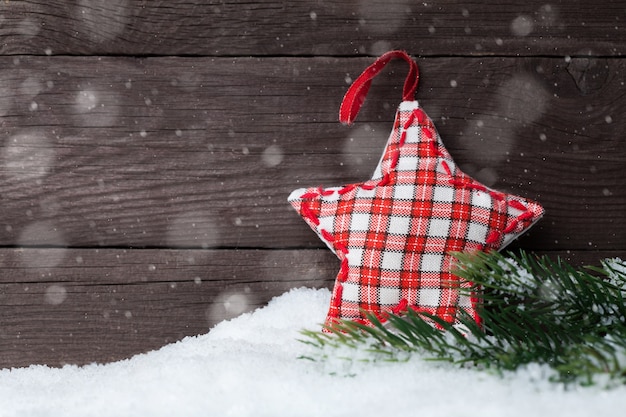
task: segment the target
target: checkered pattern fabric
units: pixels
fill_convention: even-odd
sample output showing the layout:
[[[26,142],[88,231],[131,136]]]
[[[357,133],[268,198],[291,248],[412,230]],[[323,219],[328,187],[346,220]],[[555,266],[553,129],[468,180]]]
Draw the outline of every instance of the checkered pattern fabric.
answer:
[[[382,318],[390,312],[398,313],[408,308],[435,315],[451,323],[457,323],[460,308],[478,320],[472,297],[461,296],[459,289],[471,285],[451,273],[453,259],[450,252],[499,250],[525,231],[544,214],[542,207],[531,200],[493,190],[469,177],[458,168],[444,146],[433,124],[416,101],[403,101],[399,107],[393,128],[382,157],[371,179],[364,182],[340,187],[298,189],[288,197],[291,204],[342,262],[336,280],[327,319],[329,326],[337,319],[348,319],[366,322],[363,312],[373,312]]]

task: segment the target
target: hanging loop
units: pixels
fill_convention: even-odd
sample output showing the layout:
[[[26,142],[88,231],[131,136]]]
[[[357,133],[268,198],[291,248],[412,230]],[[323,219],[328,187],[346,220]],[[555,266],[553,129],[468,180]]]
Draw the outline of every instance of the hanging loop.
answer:
[[[355,80],[346,93],[340,107],[339,121],[345,124],[352,124],[359,112],[364,102],[374,77],[379,74],[382,70],[392,59],[397,58],[405,60],[410,66],[409,72],[405,81],[403,91],[403,101],[410,101],[414,100],[414,95],[417,88],[419,77],[419,72],[417,64],[406,52],[398,50],[394,50],[381,55],[373,64],[366,68],[360,76]]]

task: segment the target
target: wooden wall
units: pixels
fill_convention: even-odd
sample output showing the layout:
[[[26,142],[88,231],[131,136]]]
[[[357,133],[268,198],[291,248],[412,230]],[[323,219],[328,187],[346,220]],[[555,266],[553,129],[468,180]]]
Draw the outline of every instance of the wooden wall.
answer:
[[[308,185],[338,185],[370,177],[390,130],[406,68],[395,62],[376,80],[357,123],[348,129],[337,122],[338,105],[351,81],[378,55],[390,49],[404,49],[417,58],[422,75],[417,97],[436,124],[448,148],[462,169],[490,186],[539,200],[548,211],[544,219],[514,246],[592,264],[607,256],[626,256],[626,88],[626,1],[426,1],[322,0],[6,1],[0,7],[0,367],[119,360],[207,330],[219,321],[260,306],[292,287],[330,287],[340,264],[285,201],[291,190]]]

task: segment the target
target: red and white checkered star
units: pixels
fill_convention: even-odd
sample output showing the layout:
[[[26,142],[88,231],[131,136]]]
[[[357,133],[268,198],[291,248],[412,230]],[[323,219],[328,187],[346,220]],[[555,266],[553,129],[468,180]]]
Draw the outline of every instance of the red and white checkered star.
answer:
[[[364,312],[371,312],[381,316],[409,308],[435,315],[451,323],[458,322],[459,311],[463,310],[478,320],[472,298],[461,295],[459,289],[471,285],[451,273],[453,251],[500,250],[525,231],[543,215],[543,208],[534,201],[494,190],[474,180],[459,169],[444,146],[433,124],[416,101],[405,100],[400,104],[392,131],[380,162],[370,180],[340,187],[299,189],[290,194],[289,201],[309,225],[338,257],[342,264],[336,279],[326,323],[339,319],[366,321]]]

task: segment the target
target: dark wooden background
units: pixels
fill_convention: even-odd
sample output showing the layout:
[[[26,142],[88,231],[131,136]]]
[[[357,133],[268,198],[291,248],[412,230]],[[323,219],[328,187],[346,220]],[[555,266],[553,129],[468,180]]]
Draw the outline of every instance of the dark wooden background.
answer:
[[[210,329],[216,323],[265,304],[270,298],[297,286],[329,287],[339,263],[285,201],[291,190],[308,185],[339,185],[368,178],[378,161],[392,123],[406,69],[403,63],[394,63],[376,80],[357,123],[348,129],[337,122],[338,106],[349,84],[378,55],[390,49],[404,49],[417,58],[422,73],[418,97],[462,169],[488,185],[539,200],[548,212],[543,220],[513,246],[596,265],[605,256],[626,256],[626,86],[626,1],[505,1],[313,0],[21,1],[5,0],[0,7],[0,366],[102,362],[125,358]]]

